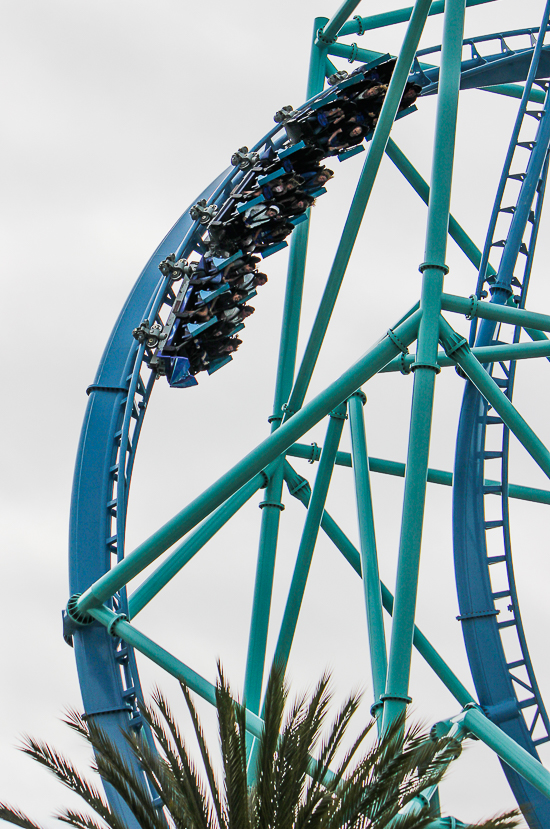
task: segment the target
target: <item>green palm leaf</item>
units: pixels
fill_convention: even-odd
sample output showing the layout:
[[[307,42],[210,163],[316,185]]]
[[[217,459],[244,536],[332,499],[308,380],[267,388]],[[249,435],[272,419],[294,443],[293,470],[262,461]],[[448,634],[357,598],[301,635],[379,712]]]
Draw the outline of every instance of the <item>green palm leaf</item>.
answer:
[[[302,695],[288,705],[288,689],[281,671],[275,666],[268,680],[264,708],[264,730],[257,747],[254,785],[250,787],[247,777],[246,710],[234,698],[220,665],[216,694],[223,780],[220,787],[189,688],[181,687],[190,714],[206,779],[202,779],[168,703],[158,689],[153,696],[155,708],[142,704],[141,712],[151,731],[156,747],[141,733],[125,732],[128,750],[124,755],[94,722],[71,710],[64,721],[85,739],[94,750],[92,768],[124,799],[141,829],[425,829],[434,818],[420,798],[414,809],[408,805],[430,787],[438,785],[450,763],[460,754],[461,746],[451,738],[433,739],[416,725],[405,729],[404,718],[395,722],[366,750],[364,744],[376,721],[370,720],[345,752],[343,748],[349,725],[360,704],[356,693],[347,699],[328,728],[326,722],[332,697],[327,673],[322,676],[311,696]],[[57,815],[60,822],[79,829],[127,829],[125,823],[100,794],[69,761],[45,743],[27,737],[22,749],[80,796],[98,819],[68,808]],[[23,829],[43,829],[20,811],[0,802],[0,817]],[[510,812],[473,825],[469,829],[510,829],[518,825],[518,813]],[[152,805],[155,792],[159,796],[163,809]]]

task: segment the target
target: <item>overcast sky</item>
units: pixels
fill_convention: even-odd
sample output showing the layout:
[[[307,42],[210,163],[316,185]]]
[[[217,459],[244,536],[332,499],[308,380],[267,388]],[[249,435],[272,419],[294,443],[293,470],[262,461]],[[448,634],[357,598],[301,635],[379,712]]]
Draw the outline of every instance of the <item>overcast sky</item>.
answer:
[[[0,798],[16,803],[43,821],[70,796],[14,748],[23,732],[45,737],[85,762],[86,756],[58,720],[65,707],[81,705],[72,653],[61,639],[61,610],[67,602],[67,527],[73,465],[90,383],[115,318],[144,263],[180,214],[227,165],[234,149],[254,142],[270,128],[275,110],[303,102],[313,17],[335,11],[312,0],[193,4],[179,0],[5,0],[2,11],[0,60],[4,63],[2,186],[5,405],[2,410],[2,577],[1,584],[3,703],[0,724]],[[269,282],[258,297],[234,363],[189,390],[170,390],[164,380],[156,386],[141,439],[128,521],[129,550],[193,498],[266,435],[271,412],[286,258],[284,252],[265,261]],[[385,158],[311,388],[313,394],[337,377],[419,297],[426,208]],[[142,615],[140,627],[209,679],[214,679],[216,658],[220,656],[236,689],[242,688],[260,512],[255,498]],[[319,538],[289,670],[297,690],[311,685],[326,666],[333,668],[337,697],[359,684],[365,690],[364,718],[368,715],[371,693],[361,585],[327,540]],[[461,94],[452,211],[481,247],[517,103],[477,90]],[[430,486],[428,494],[417,623],[472,689],[457,616],[450,533],[450,490]],[[514,545],[522,611],[541,688],[550,696],[547,639],[548,544],[544,508],[513,503]],[[314,212],[301,341],[303,349],[364,157],[332,165],[337,175]],[[463,820],[476,819],[514,804],[496,758],[477,742],[454,767],[443,789],[443,809]],[[405,461],[412,379],[387,374],[369,383],[366,416],[369,450],[375,456]],[[382,577],[393,590],[403,481],[372,476]],[[451,470],[463,382],[448,368],[438,378],[431,466]],[[542,0],[499,0],[467,12],[466,35],[539,25]],[[283,514],[270,643],[272,653],[304,518],[302,505],[291,503]],[[418,113],[397,123],[393,137],[429,181],[435,100],[420,100]],[[519,369],[517,406],[548,442],[548,363]],[[455,702],[415,656],[411,684],[414,714],[428,722],[459,712]],[[358,541],[350,470],[336,469],[327,506],[354,541]],[[547,309],[548,220],[544,216],[529,307]],[[475,288],[475,271],[451,241],[446,289],[468,296]],[[396,53],[405,29],[400,26],[349,39],[364,47]],[[511,480],[545,487],[544,475],[514,444]],[[176,695],[175,682],[143,663],[140,671],[146,693],[158,680],[169,695]],[[399,6],[394,0],[365,1],[357,10],[364,15]],[[440,43],[441,17],[429,20],[422,46]],[[303,441],[322,443],[326,425],[321,423]],[[313,481],[314,468],[296,460],[296,469]],[[347,428],[340,448],[350,448]],[[451,320],[464,332],[465,320]]]

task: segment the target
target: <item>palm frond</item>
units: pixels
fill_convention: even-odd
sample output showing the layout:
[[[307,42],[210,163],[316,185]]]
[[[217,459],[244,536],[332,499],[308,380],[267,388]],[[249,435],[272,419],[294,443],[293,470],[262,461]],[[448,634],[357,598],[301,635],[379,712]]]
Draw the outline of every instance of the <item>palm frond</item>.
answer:
[[[520,825],[521,814],[517,809],[509,812],[496,816],[481,822],[469,825],[469,829],[512,829]]]
[[[171,772],[179,786],[179,792],[188,823],[190,819],[196,829],[215,829],[216,825],[212,805],[207,789],[201,780],[196,767],[191,757],[167,702],[157,689],[154,696],[154,700],[168,730],[166,730],[153,710],[143,705],[144,715],[150,725],[163,751]]]
[[[89,730],[87,722],[83,716],[79,712],[72,708],[67,708],[65,716],[62,720],[66,725],[87,740],[89,740]]]
[[[94,749],[94,761],[91,767],[108,783],[119,793],[137,819],[142,829],[165,829],[165,823],[163,817],[153,805],[150,791],[144,774],[135,767],[132,767],[104,731],[93,722],[86,722],[89,733],[88,739]]]
[[[71,809],[66,809],[59,812],[54,816],[61,822],[77,828],[75,829],[105,829],[103,824],[99,823],[90,816],[83,813],[77,812]]]
[[[21,827],[21,829],[44,829],[41,826],[33,821],[17,808],[11,807],[7,804],[0,802],[0,819],[2,819],[17,826]]]
[[[191,817],[187,802],[182,793],[182,787],[180,781],[176,779],[169,764],[141,733],[125,732],[124,735],[136,759],[162,802],[177,829],[189,829],[197,824]]]
[[[206,775],[212,799],[218,820],[219,829],[227,829],[227,821],[225,811],[223,807],[219,788],[213,768],[201,725],[197,712],[190,695],[189,690],[186,685],[180,681],[180,686],[192,720],[194,730]]]
[[[43,742],[27,737],[23,743],[22,750],[36,761],[48,768],[64,785],[82,798],[86,804],[114,829],[125,829],[125,825],[111,810],[97,788],[87,781],[70,762],[59,753]]]
[[[285,721],[278,748],[277,787],[278,791],[276,821],[275,827],[283,829],[294,824],[299,806],[303,801],[310,764],[310,755],[315,749],[321,733],[332,695],[329,689],[330,676],[326,673],[321,678],[309,700],[304,696],[297,699]]]
[[[247,829],[250,825],[247,772],[246,749],[246,726],[245,711],[243,707],[235,702],[220,665],[218,663],[218,681],[216,687],[216,698],[220,741],[225,781],[225,798],[228,829]]]
[[[256,783],[253,794],[254,824],[256,829],[271,829],[275,824],[275,819],[277,795],[277,765],[279,757],[278,748],[285,706],[288,695],[288,689],[285,683],[283,671],[275,664],[272,669],[267,682],[263,712],[264,716],[264,731],[258,746],[256,770]]]

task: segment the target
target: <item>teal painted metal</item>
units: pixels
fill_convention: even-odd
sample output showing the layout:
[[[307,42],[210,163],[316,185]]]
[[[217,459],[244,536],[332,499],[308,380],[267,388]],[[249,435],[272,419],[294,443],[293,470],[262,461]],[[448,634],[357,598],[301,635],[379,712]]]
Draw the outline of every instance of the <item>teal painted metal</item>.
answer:
[[[370,656],[370,663],[373,682],[374,710],[379,712],[381,707],[381,697],[385,690],[387,666],[387,657],[377,552],[368,458],[363,408],[367,398],[362,392],[358,392],[348,399],[348,408],[351,434],[353,463],[361,553],[361,570],[364,593]]]
[[[468,708],[463,714],[453,720],[488,746],[503,760],[529,782],[546,797],[550,799],[550,772],[539,762],[486,717],[476,705]]]
[[[390,137],[385,152],[424,202],[428,206],[430,189],[427,183],[394,141]],[[454,217],[449,215],[449,234],[475,267],[479,269],[482,253]],[[494,268],[490,267],[490,273],[495,274]]]
[[[367,63],[380,57],[381,57],[382,53],[375,51],[362,48],[349,46],[341,43],[335,43],[328,47],[328,54],[335,57],[341,57],[347,59],[351,59]]]
[[[550,340],[540,332],[530,331],[526,332],[535,339],[538,333],[539,339],[534,343],[514,343],[507,345],[483,346],[471,348],[471,353],[483,364],[515,360],[532,359],[544,357],[550,358]],[[416,354],[408,354],[394,360],[381,370],[381,373],[393,372],[410,370],[416,359]],[[442,352],[437,353],[437,364],[441,367],[455,366],[455,361]]]
[[[297,555],[296,563],[278,638],[273,663],[284,670],[287,664],[305,589],[322,516],[333,470],[336,455],[346,416],[346,405],[342,404],[331,413],[323,449]]]
[[[417,0],[379,117],[367,158],[364,164],[321,301],[288,404],[288,411],[291,415],[302,406],[347,267],[386,146],[429,9],[430,0]]]
[[[462,706],[476,701],[420,630],[415,625],[413,635],[413,645],[449,691]],[[362,574],[360,553],[330,515],[325,510],[321,522],[321,527],[360,578]],[[285,467],[285,478],[291,494],[295,497],[307,508],[311,494],[310,486],[306,479],[296,473],[287,461]],[[393,615],[394,597],[385,584],[380,582],[382,605],[389,615]]]
[[[542,504],[550,504],[550,491],[521,485],[509,484],[509,496],[516,499],[529,501]],[[371,472],[379,473],[404,478],[406,467],[404,463],[369,456],[369,468]],[[298,457],[313,462],[319,459],[321,449],[316,445],[294,444],[286,452],[287,456]],[[453,473],[448,471],[428,468],[427,482],[450,487],[453,481]],[[351,453],[338,452],[335,464],[351,468],[352,464]],[[484,479],[484,486],[493,486],[499,483],[492,479]]]
[[[288,448],[293,442],[304,434],[391,360],[400,350],[387,334],[339,378],[279,429],[272,434],[210,487],[84,592],[76,605],[81,612],[102,604],[190,530]],[[395,329],[395,335],[407,346],[414,340],[421,314],[417,311]]]
[[[120,615],[98,605],[113,598],[115,608],[124,609],[124,585],[182,537],[187,536],[164,564],[130,597],[128,614],[136,614],[265,481],[266,469],[270,477],[263,504],[259,556],[249,642],[245,691],[253,735],[261,733],[260,702],[284,477],[295,496],[309,509],[300,546],[296,571],[278,647],[286,662],[319,526],[324,530],[358,574],[364,577],[375,701],[385,696],[385,723],[405,707],[412,645],[418,650],[462,706],[472,702],[473,697],[414,624],[417,579],[426,482],[452,486],[452,473],[427,468],[435,374],[439,366],[459,363],[545,470],[550,471],[550,454],[484,370],[481,364],[550,355],[550,342],[541,331],[550,331],[550,316],[442,294],[447,232],[476,267],[483,264],[479,249],[449,212],[461,34],[464,0],[448,0],[431,189],[388,135],[424,21],[428,15],[441,13],[444,3],[419,0],[414,9],[404,9],[344,23],[359,1],[346,0],[330,21],[326,17],[315,20],[307,95],[310,99],[323,88],[325,74],[337,70],[328,54],[368,61],[382,53],[331,42],[337,36],[412,19],[350,211],[294,389],[293,383],[309,225],[305,220],[293,233],[270,437],[82,595],[77,604],[79,611],[89,610],[106,628],[213,702],[213,686],[138,631]],[[429,207],[426,249],[421,302],[394,325],[394,330],[309,404],[301,408],[384,150]],[[358,388],[377,372],[398,370],[414,370],[414,392],[407,464],[368,457]],[[368,469],[406,478],[395,610],[388,681],[381,694],[387,669],[381,606],[393,613],[393,595],[379,582]],[[361,554],[323,508],[334,463],[351,467],[351,455],[337,450],[335,417],[331,419],[323,451],[293,443],[348,397],[361,538]],[[536,343],[489,346],[469,351],[440,316],[441,309],[524,326]],[[308,483],[291,469],[284,454],[321,460],[313,496]],[[509,496],[550,504],[550,491],[510,485]],[[522,87],[502,83],[486,90],[518,98]],[[213,189],[210,204],[231,186],[232,173]],[[121,442],[126,444],[133,408],[126,409]],[[135,372],[128,376],[132,398],[142,380]],[[402,353],[418,336],[417,355]],[[125,530],[120,526],[117,551],[121,557]],[[290,396],[288,423],[283,424],[283,406]],[[440,334],[449,355],[437,353]],[[490,746],[498,752],[499,743],[492,731]],[[540,103],[542,92],[531,92],[530,98]],[[415,71],[433,68],[415,61]],[[515,748],[508,743],[505,749],[518,760]],[[466,7],[491,0],[467,0]],[[168,287],[167,280],[158,289],[163,297]],[[124,480],[117,490],[125,500]],[[82,580],[85,587],[97,576]]]
[[[319,33],[315,44],[329,44],[336,38],[349,17],[362,0],[344,0],[341,6],[330,20]]]
[[[408,7],[361,18],[359,21],[355,18],[344,25],[340,31],[340,36],[355,34],[362,34],[366,31],[389,26],[408,21],[413,11],[413,7]],[[434,0],[429,11],[430,16],[443,13],[445,5],[444,0]],[[467,0],[466,7],[481,5],[494,0]]]
[[[216,705],[216,691],[215,686],[130,624],[123,615],[117,614],[107,608],[93,608],[91,614],[95,619],[105,626],[110,635],[118,637],[141,653],[168,673],[185,684],[188,688],[213,705]],[[246,723],[246,730],[257,739],[263,735],[264,725],[263,719],[245,707]],[[316,761],[310,757],[310,774],[317,768]],[[328,769],[325,774],[325,779],[332,780],[334,775]]]
[[[550,332],[550,316],[511,307],[507,305],[501,305],[477,300],[475,297],[465,298],[459,296],[443,293],[441,303],[442,310],[463,314],[468,317],[477,317],[502,322],[527,328]]]
[[[546,475],[550,478],[550,452],[503,393],[493,379],[473,355],[466,341],[454,332],[450,325],[442,317],[441,324],[441,340],[448,354],[451,354],[457,363],[483,396],[490,404]]]
[[[265,500],[263,504],[257,565],[245,673],[244,696],[248,708],[256,713],[260,711],[261,691],[264,672],[266,647],[269,623],[280,516],[282,508],[283,468],[283,458],[275,462],[275,469],[265,493]]]
[[[173,578],[236,513],[258,490],[266,486],[270,478],[266,472],[261,472],[253,478],[219,507],[183,541],[157,569],[132,593],[128,600],[129,618],[133,619],[159,592]]]
[[[433,156],[431,189],[426,237],[425,262],[422,266],[421,320],[419,328],[403,506],[396,586],[394,617],[389,654],[387,684],[384,699],[384,729],[403,713],[409,700],[409,682],[426,488],[435,378],[441,304],[444,273],[448,270],[445,263],[455,142],[457,108],[460,77],[465,6],[465,0],[446,0],[443,30],[442,54]]]
[[[484,87],[480,87],[481,90],[508,97],[512,97],[517,99],[521,99],[524,91],[524,86],[513,84],[499,84],[494,86]],[[545,95],[541,90],[532,89],[529,95],[528,101],[538,103],[544,103]]]
[[[258,714],[260,707],[273,584],[282,500],[283,476],[283,457],[276,461],[275,470],[267,487],[263,504],[257,565],[245,674],[244,696],[250,709]],[[299,225],[292,237],[287,276],[273,409],[273,413],[270,419],[273,433],[282,423],[282,406],[287,400],[292,387],[295,369],[307,251],[310,217],[308,210],[307,220]],[[316,45],[317,33],[328,23],[327,18],[315,18],[314,25],[306,97],[310,98],[322,91],[324,84],[326,60],[326,47],[322,44]]]

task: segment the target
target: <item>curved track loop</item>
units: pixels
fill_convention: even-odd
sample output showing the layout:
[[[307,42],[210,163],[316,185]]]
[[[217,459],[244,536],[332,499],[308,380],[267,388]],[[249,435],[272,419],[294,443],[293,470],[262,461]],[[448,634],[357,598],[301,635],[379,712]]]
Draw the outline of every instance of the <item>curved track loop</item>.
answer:
[[[78,451],[72,497],[70,535],[70,595],[82,593],[124,555],[126,507],[135,452],[155,374],[145,375],[152,352],[133,338],[131,333],[145,318],[163,324],[175,297],[168,278],[159,275],[158,265],[173,251],[178,259],[196,250],[196,229],[187,209],[158,247],[139,277],[115,325],[92,384]],[[503,433],[501,498],[504,551],[501,560],[507,567],[509,594],[497,597],[491,589],[483,498],[491,494],[483,486],[486,434],[491,418],[473,385],[467,384],[458,433],[454,493],[454,534],[458,589],[466,645],[480,701],[494,721],[536,757],[536,744],[550,739],[549,724],[530,663],[516,598],[509,540],[507,497],[507,433]],[[85,715],[94,718],[124,752],[120,727],[144,727],[137,706],[141,691],[133,650],[96,622],[77,628],[65,617],[65,638],[74,645]],[[530,826],[534,829],[550,826],[550,803],[507,767],[506,774],[520,804],[531,803]],[[476,58],[474,41],[467,41],[472,47],[472,61],[464,64],[465,86],[488,86],[491,67]],[[230,168],[215,179],[199,197],[210,203],[229,192],[240,173]],[[520,55],[502,44],[499,60],[510,60],[510,79],[514,81],[526,79],[526,49]],[[522,656],[516,663],[507,660],[499,633],[510,623],[516,630]],[[111,803],[132,827],[136,823],[114,791],[107,792]],[[512,616],[499,626],[495,601],[510,602]],[[252,150],[259,150],[269,141],[277,148],[283,141],[275,137],[282,127],[277,125]],[[125,589],[110,604],[117,613],[128,612]],[[427,93],[437,92],[437,70],[429,74]],[[410,80],[417,81],[424,72],[416,60]],[[527,725],[523,713],[528,707],[535,711],[533,722]],[[491,342],[493,333],[481,328],[476,343],[484,338]],[[527,702],[518,699],[517,686],[528,690]],[[527,672],[527,682],[520,676],[521,669]],[[513,381],[513,368],[510,372],[510,395]],[[537,737],[541,722],[545,733]]]
[[[512,557],[508,496],[509,431],[469,381],[464,393],[457,440],[453,495],[453,533],[456,581],[464,639],[479,701],[488,716],[524,748],[538,758],[536,746],[550,741],[550,723],[533,670],[519,608]],[[494,206],[481,263],[476,295],[480,298],[485,285],[491,291],[491,302],[525,307],[547,177],[550,128],[548,83],[539,83],[546,94],[544,103],[528,109],[528,98],[537,77],[546,73],[541,45],[534,53]],[[502,765],[519,805],[529,803],[529,824],[534,829],[550,825],[550,803],[507,766]],[[472,323],[471,341],[477,346],[519,341],[520,329],[484,321],[478,328]],[[506,395],[512,397],[517,364],[509,362],[489,366],[488,370]],[[497,461],[500,468],[500,484],[483,486],[485,461]],[[494,276],[487,276],[489,257],[494,248],[503,251]],[[530,116],[536,121],[536,130],[529,126]],[[504,239],[496,240],[496,231],[503,231]]]

